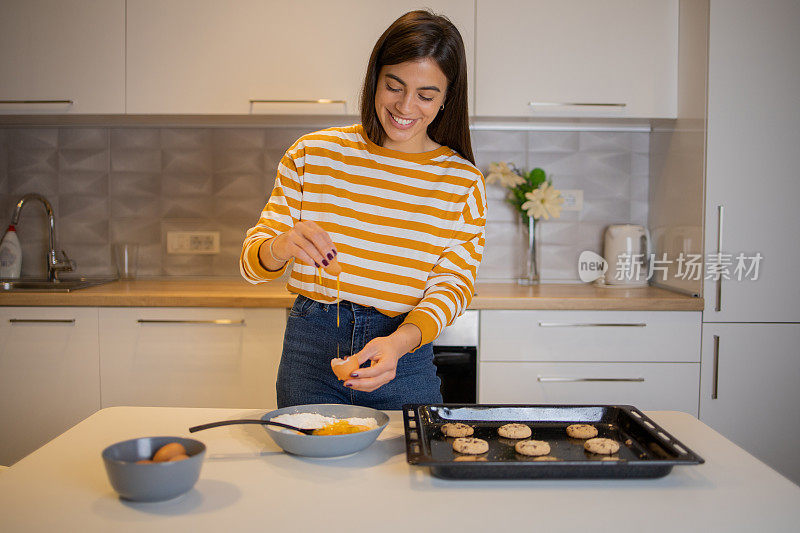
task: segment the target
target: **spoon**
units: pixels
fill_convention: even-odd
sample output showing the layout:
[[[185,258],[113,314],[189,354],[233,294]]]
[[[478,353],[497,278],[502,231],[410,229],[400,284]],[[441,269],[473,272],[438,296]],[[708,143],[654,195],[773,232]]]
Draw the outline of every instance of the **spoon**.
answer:
[[[270,420],[252,419],[237,419],[231,420],[213,422],[192,427],[189,428],[189,432],[193,433],[199,431],[222,426],[241,424],[251,424],[270,425],[277,426],[297,431],[307,435],[312,435],[313,429],[305,429],[282,423],[276,422]]]

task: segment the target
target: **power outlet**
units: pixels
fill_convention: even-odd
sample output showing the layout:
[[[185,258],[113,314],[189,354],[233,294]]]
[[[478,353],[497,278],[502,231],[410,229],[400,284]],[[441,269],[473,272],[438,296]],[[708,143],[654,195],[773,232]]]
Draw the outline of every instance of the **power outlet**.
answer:
[[[193,231],[189,232],[169,231],[167,234],[167,253],[172,254],[217,254],[220,250],[220,233],[217,231]]]
[[[583,208],[583,190],[561,190],[561,194],[564,199],[564,203],[562,205],[562,210],[567,211],[581,211]]]

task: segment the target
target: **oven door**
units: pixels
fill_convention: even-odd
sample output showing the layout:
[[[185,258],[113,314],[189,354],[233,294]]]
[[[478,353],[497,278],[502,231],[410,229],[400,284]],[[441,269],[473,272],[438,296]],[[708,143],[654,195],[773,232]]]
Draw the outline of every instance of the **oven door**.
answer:
[[[479,312],[475,310],[467,310],[442,332],[437,339],[433,341],[434,361],[437,367],[437,374],[442,381],[441,388],[444,403],[475,403],[477,396],[477,357]]]

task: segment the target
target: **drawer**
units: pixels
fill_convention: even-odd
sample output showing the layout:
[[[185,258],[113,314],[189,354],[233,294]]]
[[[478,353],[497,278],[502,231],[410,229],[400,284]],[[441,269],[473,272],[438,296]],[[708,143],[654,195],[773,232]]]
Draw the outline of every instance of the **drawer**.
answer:
[[[629,311],[556,311],[492,310],[481,312],[479,357],[481,361],[592,361],[615,362],[700,362],[701,312]]]
[[[697,416],[698,410],[700,363],[559,363],[537,362],[482,362],[479,366],[479,403],[570,404],[630,404],[644,410],[678,410]]]

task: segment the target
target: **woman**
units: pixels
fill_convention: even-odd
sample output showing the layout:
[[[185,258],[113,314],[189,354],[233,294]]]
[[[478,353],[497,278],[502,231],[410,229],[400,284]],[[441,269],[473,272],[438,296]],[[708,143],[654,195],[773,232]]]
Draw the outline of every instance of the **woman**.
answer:
[[[314,403],[349,403],[381,409],[400,409],[404,403],[438,403],[442,401],[430,342],[469,306],[483,249],[486,207],[483,177],[475,167],[468,126],[466,59],[461,35],[448,19],[423,11],[413,11],[397,19],[378,40],[371,55],[361,97],[361,124],[319,131],[301,137],[284,155],[278,169],[274,189],[257,225],[246,232],[240,263],[242,275],[253,284],[280,278],[290,261],[294,261],[287,289],[298,294],[287,323],[277,385],[278,407]],[[342,384],[331,371],[331,358],[355,354],[362,365]],[[338,279],[321,268],[336,263],[343,269]]]

